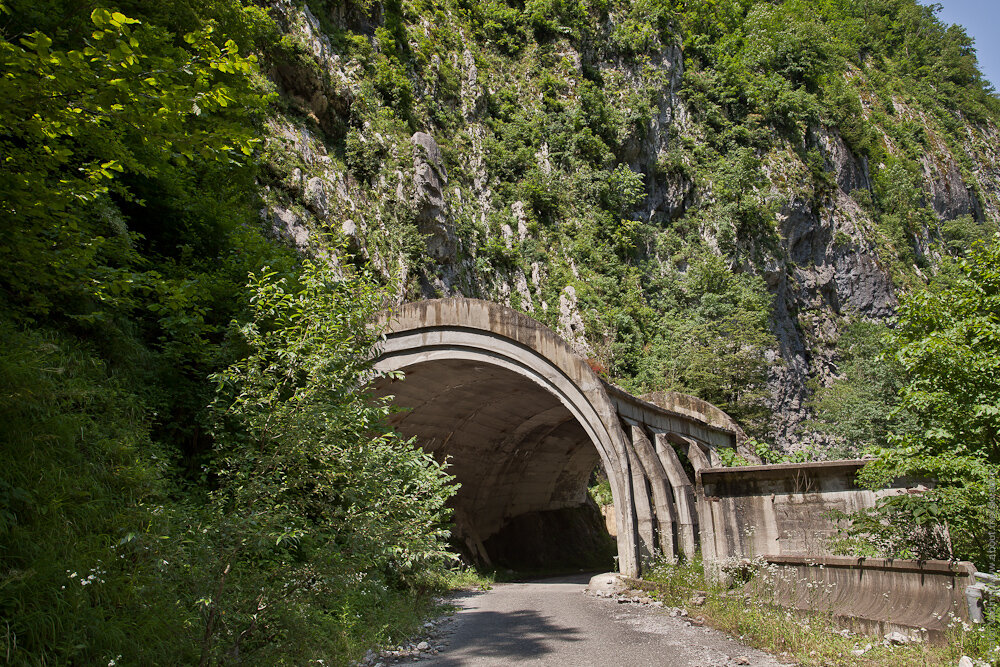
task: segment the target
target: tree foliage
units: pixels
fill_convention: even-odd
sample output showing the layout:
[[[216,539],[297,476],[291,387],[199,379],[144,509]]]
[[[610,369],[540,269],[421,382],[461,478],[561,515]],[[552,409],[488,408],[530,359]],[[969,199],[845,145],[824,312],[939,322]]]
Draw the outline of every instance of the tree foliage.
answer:
[[[409,622],[446,558],[443,502],[452,487],[436,463],[382,426],[385,405],[369,403],[363,392],[376,333],[366,325],[380,301],[378,288],[360,277],[300,263],[292,251],[265,238],[255,175],[260,116],[272,98],[249,49],[270,24],[264,11],[234,0],[124,4],[119,11],[52,0],[31,4],[17,0],[0,36],[0,226],[6,239],[0,246],[0,374],[5,394],[0,431],[0,616],[6,623],[0,651],[16,664],[186,664],[240,660],[300,663],[316,657],[345,663]],[[270,265],[275,269],[247,285],[246,276]],[[223,383],[214,411],[212,373]]]
[[[733,273],[722,258],[709,253],[690,256],[684,273],[661,277],[652,287],[652,306],[659,315],[651,343],[634,351],[637,381],[656,390],[667,389],[694,394],[718,406],[738,420],[750,432],[762,436],[767,432],[770,414],[767,404],[767,378],[771,362],[767,354],[775,345],[775,339],[768,327],[772,301],[761,279],[747,274]]]
[[[989,553],[989,534],[997,529],[996,507],[1000,494],[996,481],[1000,478],[1000,264],[1000,237],[991,242],[974,247],[970,257],[959,262],[959,278],[941,290],[920,290],[906,297],[900,310],[898,326],[888,338],[888,354],[894,355],[904,373],[898,407],[913,416],[913,429],[892,431],[875,460],[864,468],[859,479],[875,490],[900,477],[929,480],[932,488],[922,493],[883,497],[875,511],[857,516],[848,536],[860,544],[876,545],[889,555],[916,557],[953,557],[971,560],[983,568],[997,568],[996,553]],[[942,527],[950,537],[951,545],[939,538]]]
[[[842,443],[835,448],[843,456],[860,456],[866,451],[886,443],[890,433],[903,434],[915,430],[914,417],[900,402],[899,394],[903,386],[905,374],[901,363],[893,354],[885,354],[890,328],[882,322],[857,320],[849,325],[837,344],[839,356],[838,369],[841,378],[829,387],[818,389],[811,403],[817,417],[805,426],[810,430],[836,436]]]
[[[9,298],[42,315],[55,304],[79,314],[79,300],[96,305],[125,303],[136,288],[137,238],[114,203],[134,199],[122,176],[154,177],[196,160],[230,162],[250,154],[256,141],[246,120],[261,101],[249,79],[256,71],[256,57],[239,55],[236,42],[214,43],[210,26],[184,36],[185,49],[174,45],[169,32],[100,7],[91,13],[93,30],[82,49],[55,49],[52,38],[36,30],[14,42],[0,41],[0,148],[5,156],[0,168],[0,224],[7,242],[0,251],[0,286]]]
[[[202,656],[210,655],[212,634],[221,634],[221,624],[241,632],[225,632],[226,652],[267,651],[267,638],[289,625],[310,625],[316,613],[341,613],[345,590],[353,586],[419,585],[448,559],[445,501],[455,490],[450,478],[430,455],[386,429],[387,401],[374,401],[363,389],[374,377],[372,366],[379,333],[371,322],[382,305],[382,290],[358,273],[338,274],[327,266],[307,261],[295,286],[270,271],[251,278],[252,312],[238,332],[249,353],[215,376],[218,383],[215,463],[218,485],[211,495],[210,522],[218,537],[213,547],[219,575],[215,593],[205,604],[208,618]]]

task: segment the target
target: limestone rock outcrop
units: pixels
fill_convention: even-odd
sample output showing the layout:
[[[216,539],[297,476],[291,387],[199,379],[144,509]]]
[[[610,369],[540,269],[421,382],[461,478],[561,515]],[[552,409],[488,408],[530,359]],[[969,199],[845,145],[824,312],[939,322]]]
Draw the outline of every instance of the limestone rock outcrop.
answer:
[[[297,54],[272,66],[268,73],[289,107],[268,120],[266,218],[276,233],[308,253],[325,234],[344,242],[400,290],[396,301],[457,295],[490,299],[532,314],[564,335],[581,355],[608,359],[620,322],[600,310],[602,298],[624,286],[606,286],[581,268],[583,250],[566,247],[565,238],[585,238],[579,228],[598,219],[592,212],[606,184],[581,172],[573,189],[556,177],[570,154],[588,145],[609,163],[624,165],[641,177],[643,196],[620,217],[640,227],[628,259],[613,258],[603,245],[588,271],[605,260],[643,269],[639,291],[662,275],[685,271],[685,261],[659,245],[663,230],[676,230],[725,258],[734,271],[762,276],[775,300],[770,326],[776,339],[768,387],[775,417],[769,438],[786,449],[797,447],[815,387],[828,385],[839,376],[836,344],[847,323],[856,319],[886,319],[895,313],[901,273],[933,272],[940,259],[937,224],[964,217],[985,228],[1000,215],[1000,127],[955,116],[963,131],[945,140],[926,111],[894,96],[890,103],[896,119],[922,129],[924,151],[915,177],[925,207],[935,217],[910,230],[915,254],[905,265],[887,240],[872,202],[879,196],[878,175],[887,165],[869,163],[836,128],[803,118],[796,141],[784,136],[754,156],[765,179],[746,193],[768,204],[774,230],[728,233],[696,215],[719,198],[721,185],[693,174],[696,150],[713,130],[698,116],[707,112],[683,92],[688,78],[679,42],[667,39],[641,58],[616,49],[611,42],[591,51],[554,36],[558,85],[538,68],[502,67],[475,35],[460,33],[462,48],[422,53],[421,67],[397,71],[406,81],[381,78],[373,88],[372,69],[383,47],[384,8],[347,3],[325,4],[323,16],[288,0],[269,0],[268,7]],[[451,19],[446,15],[414,19],[406,49],[418,50]],[[498,131],[498,117],[508,121],[523,112],[523,131],[537,133],[529,152],[510,147],[520,138]],[[560,145],[555,133],[576,112],[574,146]],[[353,34],[358,47],[351,51],[329,33],[330,25]],[[872,120],[880,102],[860,95],[860,114]],[[887,134],[882,141],[887,155],[902,160],[904,151]],[[620,122],[598,138],[585,123]],[[844,76],[865,86],[864,73],[851,69]],[[579,217],[549,215],[556,203]],[[607,98],[587,102],[595,87],[603,88]],[[544,115],[547,124],[530,125]]]
[[[455,232],[447,214],[447,206],[444,194],[448,181],[439,146],[432,136],[423,132],[417,132],[410,138],[414,147],[413,176],[414,203],[418,228],[425,237],[427,244],[427,254],[436,261],[447,261],[453,258],[455,247]]]

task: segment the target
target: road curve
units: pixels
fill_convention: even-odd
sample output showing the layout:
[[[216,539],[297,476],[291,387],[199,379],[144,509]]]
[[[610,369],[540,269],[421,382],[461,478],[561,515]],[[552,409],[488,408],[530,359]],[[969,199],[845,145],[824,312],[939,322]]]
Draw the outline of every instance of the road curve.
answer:
[[[684,618],[671,616],[661,608],[618,603],[612,599],[590,597],[583,592],[590,574],[522,583],[496,584],[492,591],[464,593],[453,601],[461,609],[443,626],[443,651],[422,663],[442,667],[506,665],[634,666],[719,667],[731,665],[755,665],[761,667],[781,667],[781,663],[772,656],[745,646],[717,630],[689,625]]]

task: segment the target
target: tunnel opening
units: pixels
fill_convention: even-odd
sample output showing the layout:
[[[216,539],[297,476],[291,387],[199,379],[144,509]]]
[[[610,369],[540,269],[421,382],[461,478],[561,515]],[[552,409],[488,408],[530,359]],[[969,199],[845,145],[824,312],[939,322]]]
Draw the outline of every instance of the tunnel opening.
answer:
[[[596,504],[586,492],[592,472],[600,463],[599,452],[583,427],[557,395],[523,375],[497,365],[469,359],[439,359],[406,365],[404,380],[381,379],[374,386],[376,394],[390,396],[400,411],[390,416],[390,424],[404,436],[412,437],[439,461],[445,462],[461,487],[451,501],[454,522],[453,535],[456,548],[479,567],[520,571],[613,569],[617,547]]]

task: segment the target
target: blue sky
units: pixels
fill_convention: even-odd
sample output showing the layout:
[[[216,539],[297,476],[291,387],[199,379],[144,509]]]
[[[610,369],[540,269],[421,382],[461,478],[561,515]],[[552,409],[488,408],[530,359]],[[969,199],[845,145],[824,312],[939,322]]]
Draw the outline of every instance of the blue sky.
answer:
[[[1000,4],[995,0],[936,0],[943,8],[938,14],[938,18],[947,24],[956,23],[963,26],[968,34],[974,38],[980,69],[986,78],[1000,91]],[[919,0],[924,4],[932,4],[927,0]]]

